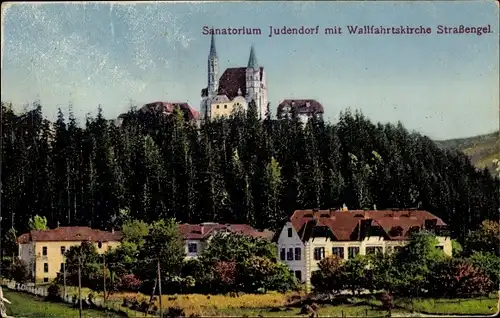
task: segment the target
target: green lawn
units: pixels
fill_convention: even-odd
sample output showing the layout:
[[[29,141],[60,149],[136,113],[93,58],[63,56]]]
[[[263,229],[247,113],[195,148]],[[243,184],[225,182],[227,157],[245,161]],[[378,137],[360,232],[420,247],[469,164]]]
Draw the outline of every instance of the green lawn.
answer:
[[[497,304],[498,298],[493,297],[486,298],[474,298],[465,300],[449,299],[419,299],[396,301],[396,305],[399,305],[404,308],[418,312],[430,314],[459,314],[466,315],[464,314],[481,315],[490,315],[495,313],[497,309]]]
[[[34,318],[45,318],[68,317],[79,317],[79,313],[78,309],[73,309],[68,305],[61,303],[56,303],[44,301],[42,298],[18,292],[11,291],[7,289],[4,289],[4,297],[9,300],[12,304],[6,304],[8,314],[15,317]],[[90,318],[91,317],[99,317],[117,318],[122,316],[112,313],[95,310],[83,310],[82,317]]]

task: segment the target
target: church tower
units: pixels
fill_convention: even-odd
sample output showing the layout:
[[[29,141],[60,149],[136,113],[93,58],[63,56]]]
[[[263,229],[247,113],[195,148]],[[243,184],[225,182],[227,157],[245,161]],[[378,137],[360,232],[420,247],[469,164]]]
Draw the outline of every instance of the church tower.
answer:
[[[217,95],[218,85],[218,73],[219,69],[217,53],[216,51],[214,35],[212,33],[211,37],[211,41],[210,52],[208,58],[208,95],[209,99],[210,99]]]
[[[249,104],[253,100],[255,101],[259,115],[262,116],[261,111],[262,107],[261,88],[260,82],[261,82],[260,74],[261,72],[255,54],[254,48],[252,45],[250,52],[250,54],[246,71],[246,94],[245,98]]]

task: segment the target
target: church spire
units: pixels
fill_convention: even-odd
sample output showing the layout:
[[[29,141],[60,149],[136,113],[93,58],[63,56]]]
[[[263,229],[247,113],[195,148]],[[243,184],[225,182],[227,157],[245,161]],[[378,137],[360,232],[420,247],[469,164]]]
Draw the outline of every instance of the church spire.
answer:
[[[255,53],[253,45],[251,47],[249,60],[248,62],[248,66],[246,67],[254,69],[258,69],[259,65],[258,67],[257,59],[255,55]]]
[[[210,56],[217,56],[215,43],[215,39],[213,33],[211,36]]]

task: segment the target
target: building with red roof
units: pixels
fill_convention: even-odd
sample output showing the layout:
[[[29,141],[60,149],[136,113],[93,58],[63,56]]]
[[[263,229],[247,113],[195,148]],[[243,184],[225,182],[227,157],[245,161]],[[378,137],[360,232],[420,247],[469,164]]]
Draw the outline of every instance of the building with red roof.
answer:
[[[143,105],[138,111],[141,113],[159,113],[168,116],[174,113],[175,109],[179,109],[183,115],[185,121],[190,122],[197,122],[200,118],[200,113],[185,102],[174,102],[160,101],[156,101]],[[120,126],[129,119],[129,113],[125,113],[118,116],[117,123]]]
[[[314,99],[288,99],[281,101],[277,108],[277,115],[278,119],[285,118],[292,118],[293,116],[297,116],[299,120],[305,123],[312,118],[315,118],[319,120],[323,120],[324,109],[323,105]]]
[[[269,231],[259,231],[246,224],[223,224],[206,222],[199,224],[181,224],[179,229],[185,242],[186,256],[188,258],[194,258],[200,255],[209,243],[211,238],[217,233],[236,233],[249,236],[251,237],[260,238],[271,240],[274,233]]]
[[[246,67],[235,67],[227,68],[219,79],[219,61],[216,50],[214,37],[212,33],[210,49],[208,57],[207,86],[201,90],[201,95],[202,99],[200,108],[202,118],[204,119],[230,116],[233,111],[240,110],[245,111],[251,101],[255,102],[259,117],[263,119],[266,114],[268,102],[267,83],[266,74],[263,67],[258,64],[255,51],[253,46],[251,47],[248,62]]]
[[[82,242],[87,241],[94,243],[99,254],[105,253],[108,249],[116,247],[119,245],[122,237],[121,232],[117,231],[108,232],[90,228],[91,227],[59,227],[49,230],[33,230],[23,234],[17,238],[17,242],[19,246],[19,258],[25,261],[36,280],[42,282],[47,282],[56,278],[58,272],[62,270],[65,259],[64,254],[70,247],[81,245]]]
[[[407,244],[412,233],[428,229],[436,234],[439,243],[436,247],[443,250],[445,254],[451,255],[452,247],[446,224],[438,217],[426,211],[420,210],[349,210],[345,209],[333,210],[296,210],[289,219],[285,221],[281,230],[275,233],[273,239],[278,245],[278,258],[286,263],[300,281],[305,282],[307,287],[310,288],[310,280],[312,272],[318,270],[318,262],[330,255],[335,255],[345,260],[352,258],[359,254],[364,255],[376,253],[391,253],[397,251]]]

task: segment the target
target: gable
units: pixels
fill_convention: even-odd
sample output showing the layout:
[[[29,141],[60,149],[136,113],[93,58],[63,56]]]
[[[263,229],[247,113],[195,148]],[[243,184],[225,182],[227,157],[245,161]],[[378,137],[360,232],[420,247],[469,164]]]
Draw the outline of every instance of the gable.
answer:
[[[280,244],[286,243],[287,244],[301,244],[303,243],[296,230],[291,222],[286,222],[283,226],[277,238],[277,243]],[[289,233],[291,233],[291,237],[289,237]]]

